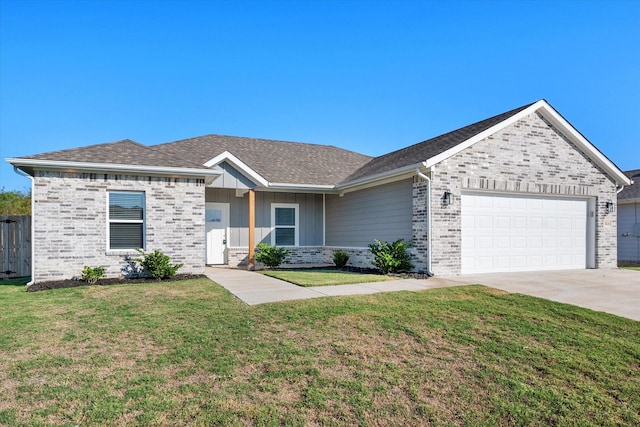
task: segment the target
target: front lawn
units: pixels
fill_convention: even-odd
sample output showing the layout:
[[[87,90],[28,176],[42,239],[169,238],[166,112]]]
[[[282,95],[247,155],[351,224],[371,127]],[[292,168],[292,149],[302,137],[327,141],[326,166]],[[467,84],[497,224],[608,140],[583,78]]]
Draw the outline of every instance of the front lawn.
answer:
[[[363,274],[345,271],[329,270],[311,270],[269,270],[261,271],[260,273],[304,287],[354,284],[376,282],[392,280],[390,276],[374,274]]]
[[[419,292],[396,292],[360,296],[321,298],[248,307],[207,278],[180,282],[86,287],[28,293],[18,286],[0,286],[0,425],[243,425],[288,426],[319,425],[333,426],[372,425],[581,425],[640,425],[640,322],[566,305],[478,286],[445,288]]]

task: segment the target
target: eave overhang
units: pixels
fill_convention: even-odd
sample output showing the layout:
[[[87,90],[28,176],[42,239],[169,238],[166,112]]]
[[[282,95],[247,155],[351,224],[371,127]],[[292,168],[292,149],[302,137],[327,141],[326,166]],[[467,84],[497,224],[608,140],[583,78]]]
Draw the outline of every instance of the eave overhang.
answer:
[[[37,159],[13,158],[7,158],[6,161],[21,170],[33,176],[34,170],[57,170],[69,172],[119,173],[128,174],[141,174],[157,176],[210,178],[219,176],[220,172],[208,169],[168,167],[102,163],[60,161],[56,161]]]

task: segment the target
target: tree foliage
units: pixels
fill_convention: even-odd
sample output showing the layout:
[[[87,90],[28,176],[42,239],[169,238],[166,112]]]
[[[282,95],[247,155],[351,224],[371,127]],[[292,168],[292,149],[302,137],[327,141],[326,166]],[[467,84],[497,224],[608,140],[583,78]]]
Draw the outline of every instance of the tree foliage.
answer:
[[[31,215],[31,191],[23,192],[15,190],[11,191],[7,191],[3,187],[0,191],[0,216],[17,215]]]

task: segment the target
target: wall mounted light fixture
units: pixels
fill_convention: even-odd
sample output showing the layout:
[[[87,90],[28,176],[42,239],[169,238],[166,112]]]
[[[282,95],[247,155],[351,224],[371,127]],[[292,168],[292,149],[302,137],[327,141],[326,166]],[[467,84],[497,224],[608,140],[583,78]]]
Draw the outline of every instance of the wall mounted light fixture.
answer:
[[[454,200],[454,195],[449,191],[445,191],[442,198],[442,202],[444,206],[448,206],[452,204]]]
[[[610,200],[609,199],[606,203],[606,213],[611,213],[615,212],[615,204]]]

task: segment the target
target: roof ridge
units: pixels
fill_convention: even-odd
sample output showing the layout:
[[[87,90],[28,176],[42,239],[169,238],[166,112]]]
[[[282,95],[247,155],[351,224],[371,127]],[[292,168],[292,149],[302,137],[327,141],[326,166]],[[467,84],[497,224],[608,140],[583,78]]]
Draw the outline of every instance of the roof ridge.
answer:
[[[337,149],[341,151],[357,154],[366,157],[373,158],[373,156],[368,155],[351,150],[346,149],[332,144],[324,144],[304,142],[283,140],[252,137],[241,136],[220,134],[210,133],[212,134],[207,134],[183,139],[156,144],[152,146],[165,146],[171,144],[175,144],[187,141],[190,141],[208,137],[237,139],[251,141],[262,141],[271,143],[292,144],[305,147],[312,146]]]

